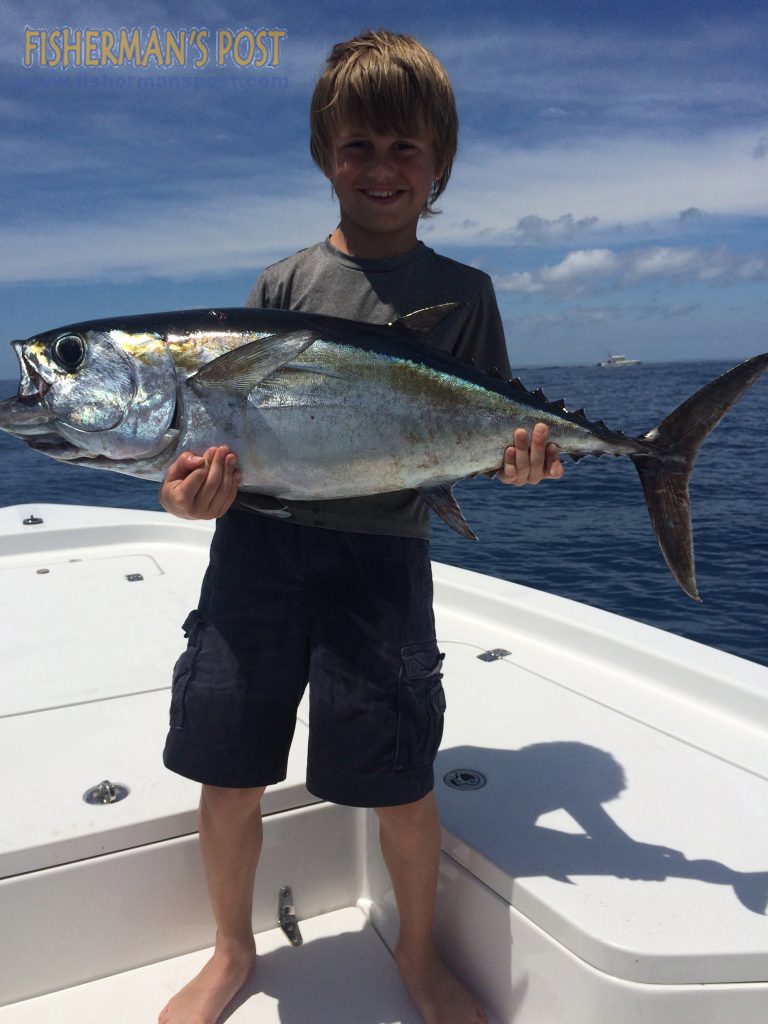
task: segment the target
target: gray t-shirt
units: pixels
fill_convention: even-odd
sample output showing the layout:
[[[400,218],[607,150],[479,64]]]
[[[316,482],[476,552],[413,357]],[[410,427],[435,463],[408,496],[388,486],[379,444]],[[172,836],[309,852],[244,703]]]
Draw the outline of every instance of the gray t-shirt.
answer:
[[[268,267],[254,285],[246,301],[247,306],[311,312],[377,324],[388,323],[418,309],[447,302],[463,302],[463,306],[423,337],[425,341],[485,371],[496,370],[507,378],[511,373],[503,330],[490,276],[436,253],[422,243],[403,255],[384,260],[360,259],[341,253],[327,240]],[[427,505],[416,491],[409,490],[365,497],[308,502],[285,502],[294,523],[355,532],[428,538],[429,522]]]

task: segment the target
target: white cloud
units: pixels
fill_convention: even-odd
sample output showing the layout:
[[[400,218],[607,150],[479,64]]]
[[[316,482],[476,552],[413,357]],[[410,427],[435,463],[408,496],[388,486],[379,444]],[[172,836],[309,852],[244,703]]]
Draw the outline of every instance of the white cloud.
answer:
[[[173,202],[130,203],[107,218],[98,214],[45,221],[31,233],[25,225],[0,231],[0,278],[6,284],[30,281],[121,281],[150,277],[181,279],[209,274],[256,269],[325,236],[338,211],[324,190],[315,188],[315,198],[269,194],[262,191],[253,198],[253,182],[241,182],[232,194],[238,198],[187,198]]]
[[[570,252],[561,263],[553,267],[543,268],[540,272],[541,278],[545,285],[551,285],[556,287],[565,286],[595,277],[609,276],[619,269],[619,259],[615,253],[604,249],[594,249]]]
[[[514,225],[507,227],[482,228],[481,233],[486,241],[490,235],[497,241],[505,240],[514,244],[557,245],[572,241],[575,236],[587,232],[597,224],[599,218],[591,216],[576,220],[572,213],[567,213],[555,219],[548,219],[535,215],[528,215],[519,219]],[[471,230],[480,228],[479,222],[466,219],[462,225]]]
[[[525,149],[510,141],[479,142],[462,148],[449,188],[442,203],[445,212],[435,226],[435,239],[442,241],[471,241],[473,233],[486,244],[505,244],[516,239],[526,241],[524,228],[533,211],[540,222],[562,232],[589,229],[599,220],[600,225],[640,225],[650,220],[677,219],[681,211],[706,210],[709,216],[768,213],[768,194],[763,163],[752,158],[754,133],[740,130],[699,137],[668,140],[629,135],[609,139],[584,137],[573,143]],[[477,229],[461,226],[466,220],[478,224]],[[499,230],[500,221],[514,227]]]
[[[723,246],[708,250],[686,247],[664,247],[658,246],[619,253],[605,249],[579,250],[570,253],[558,264],[495,278],[495,285],[499,291],[543,295],[549,297],[565,297],[596,293],[607,288],[628,287],[650,281],[689,280],[703,283],[714,282],[725,284],[748,281],[768,280],[768,256],[736,253]]]
[[[625,273],[633,282],[656,277],[676,277],[690,274],[702,269],[703,254],[696,249],[686,248],[654,247],[649,249],[631,254],[624,259],[623,266]]]
[[[569,331],[578,330],[591,333],[604,325],[616,323],[624,324],[642,322],[656,317],[666,320],[684,317],[694,313],[701,307],[697,304],[661,303],[636,304],[601,306],[572,306],[552,312],[526,313],[505,318],[505,323],[519,330],[534,332],[545,331],[552,328],[562,328]]]

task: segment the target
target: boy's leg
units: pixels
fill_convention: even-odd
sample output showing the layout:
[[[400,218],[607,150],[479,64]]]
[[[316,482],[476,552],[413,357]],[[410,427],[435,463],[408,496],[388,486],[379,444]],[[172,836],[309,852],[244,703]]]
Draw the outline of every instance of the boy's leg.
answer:
[[[404,983],[427,1024],[482,1024],[486,1018],[474,999],[440,960],[432,933],[440,848],[440,827],[433,793],[433,764],[440,740],[445,703],[441,680],[442,659],[435,637],[429,545],[422,539],[317,531],[324,543],[312,540],[317,564],[322,570],[315,586],[312,659],[310,666],[310,736],[307,786],[313,794],[330,801],[362,807],[374,806],[379,819],[383,855],[392,880],[400,917],[400,936],[394,955]]]
[[[440,826],[434,792],[419,800],[405,805],[375,808],[379,819],[382,853],[391,878],[400,917],[400,928],[395,957],[403,982],[427,1024],[483,1024],[487,1019],[480,1005],[441,961],[434,939],[433,923],[440,853]]]
[[[189,645],[174,667],[170,727],[163,758],[168,769],[204,784],[200,804],[200,840],[217,931],[214,955],[201,972],[170,1001],[159,1016],[160,1024],[213,1024],[252,971],[255,955],[251,923],[253,884],[262,842],[260,800],[266,786],[284,778],[299,703],[307,680],[307,626],[300,581],[297,587],[295,528],[287,524],[274,524],[255,515],[231,512],[218,521],[199,604],[184,623]]]
[[[251,923],[254,880],[262,843],[262,828],[260,803],[264,788],[233,789],[203,786],[199,811],[200,841],[212,907],[217,927],[214,954],[198,975],[174,996],[159,1015],[158,1024],[215,1024],[225,1007],[244,984],[253,969],[256,957]]]

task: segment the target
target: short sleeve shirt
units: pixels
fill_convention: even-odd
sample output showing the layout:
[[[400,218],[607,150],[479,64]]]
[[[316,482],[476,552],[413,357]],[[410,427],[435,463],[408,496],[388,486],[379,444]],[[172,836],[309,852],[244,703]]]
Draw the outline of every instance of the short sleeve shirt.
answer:
[[[450,302],[460,302],[460,307],[422,339],[480,369],[511,376],[503,329],[491,279],[486,273],[438,254],[420,242],[410,252],[384,260],[359,259],[340,252],[327,240],[268,267],[250,290],[246,306],[304,311],[378,324],[389,323],[418,309]],[[364,533],[419,537],[429,537],[429,518],[426,504],[416,491],[408,490],[362,497],[308,502],[285,502],[294,523]]]

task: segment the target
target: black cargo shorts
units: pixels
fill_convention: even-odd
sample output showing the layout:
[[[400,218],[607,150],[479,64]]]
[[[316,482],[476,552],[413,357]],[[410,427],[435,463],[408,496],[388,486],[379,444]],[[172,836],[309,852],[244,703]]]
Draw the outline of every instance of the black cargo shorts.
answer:
[[[333,531],[276,521],[246,511],[232,510],[218,521],[199,604],[183,625],[189,644],[174,668],[169,730],[163,761],[174,772],[211,786],[260,787],[284,780],[299,701],[309,680],[310,708],[307,786],[314,795],[341,804],[368,807],[397,805],[420,799],[433,788],[433,763],[441,739],[445,701],[441,680],[441,657],[435,639],[429,547],[427,540]]]

